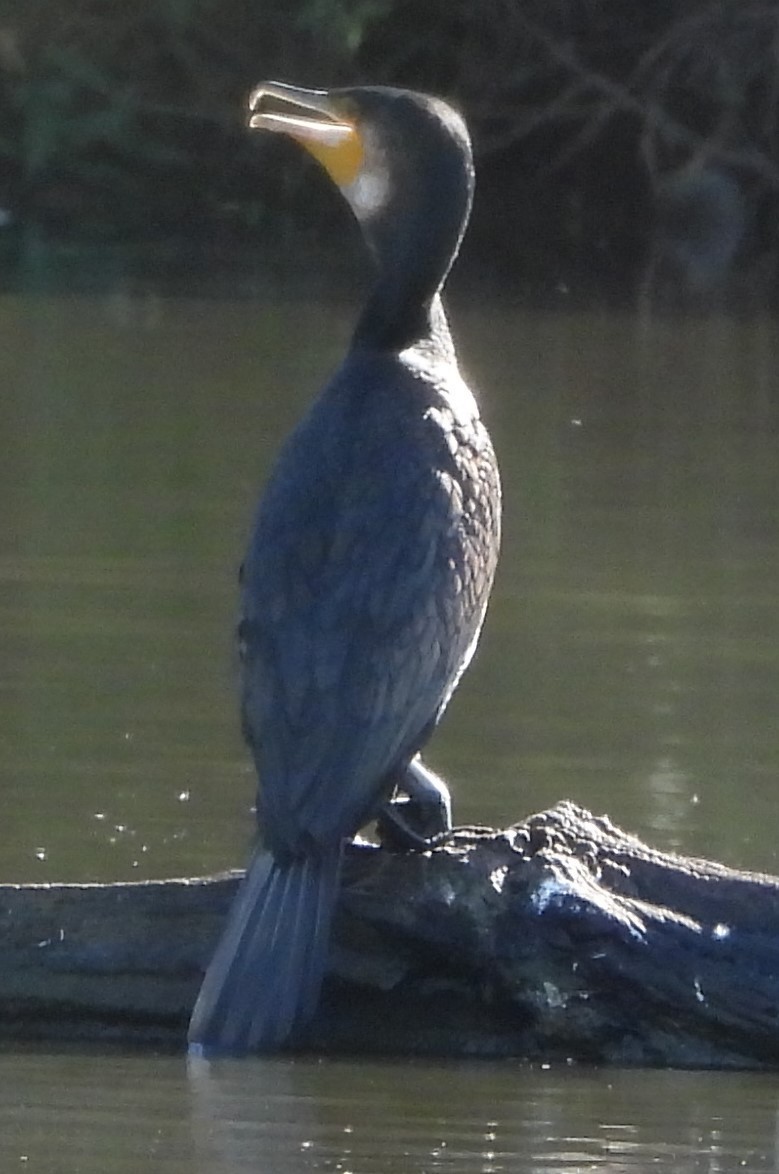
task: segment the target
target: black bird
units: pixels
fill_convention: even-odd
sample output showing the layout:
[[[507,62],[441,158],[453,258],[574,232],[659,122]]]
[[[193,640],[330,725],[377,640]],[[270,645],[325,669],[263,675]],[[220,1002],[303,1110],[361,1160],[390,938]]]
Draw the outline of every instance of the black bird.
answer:
[[[242,724],[260,776],[258,814],[262,835],[203,983],[190,1024],[190,1044],[235,1052],[276,1047],[315,1010],[325,968],[343,844],[377,813],[397,788],[448,810],[448,795],[417,757],[438,722],[477,645],[499,553],[500,488],[495,456],[472,394],[460,375],[439,293],[460,244],[470,210],[474,177],[469,135],[461,117],[441,100],[414,92],[380,87],[311,91],[270,83],[252,93],[250,127],[285,132],[320,160],[352,209],[377,264],[378,276],[344,361],[286,443],[261,501],[242,574]]]

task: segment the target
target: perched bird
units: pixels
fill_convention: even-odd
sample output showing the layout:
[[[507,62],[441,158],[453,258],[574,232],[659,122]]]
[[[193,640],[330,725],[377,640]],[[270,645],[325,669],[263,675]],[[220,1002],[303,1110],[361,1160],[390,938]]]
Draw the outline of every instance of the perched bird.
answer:
[[[250,97],[250,127],[289,134],[320,161],[354,212],[377,265],[377,280],[357,324],[347,356],[285,444],[259,507],[242,575],[242,720],[259,775],[258,814],[261,834],[194,1008],[189,1031],[190,1045],[234,1052],[278,1047],[316,1008],[326,962],[343,845],[399,789],[448,813],[448,795],[418,758],[476,648],[499,555],[500,487],[495,455],[472,394],[461,377],[440,294],[468,220],[474,181],[470,140],[463,119],[441,100],[414,92],[380,87],[311,91],[269,82]]]

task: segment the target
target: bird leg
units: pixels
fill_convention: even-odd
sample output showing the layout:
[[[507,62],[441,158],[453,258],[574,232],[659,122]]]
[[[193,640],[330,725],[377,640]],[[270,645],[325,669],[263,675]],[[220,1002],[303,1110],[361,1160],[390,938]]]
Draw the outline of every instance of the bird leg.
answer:
[[[395,850],[427,850],[446,837],[452,828],[451,797],[446,783],[422,763],[418,754],[394,779],[395,793],[392,798],[383,804],[377,819],[377,832],[383,845]],[[405,793],[398,797],[397,791]]]

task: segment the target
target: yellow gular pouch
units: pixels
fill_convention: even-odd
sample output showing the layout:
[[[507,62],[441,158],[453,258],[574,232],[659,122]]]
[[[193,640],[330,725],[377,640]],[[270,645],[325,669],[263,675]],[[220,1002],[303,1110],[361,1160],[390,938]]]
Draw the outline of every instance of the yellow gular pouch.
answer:
[[[356,179],[361,169],[363,161],[363,149],[360,137],[356,129],[348,124],[335,124],[322,128],[330,133],[328,137],[309,137],[305,135],[298,136],[294,131],[288,132],[313,156],[322,164],[335,184],[340,188],[349,187]],[[332,132],[341,132],[339,138]]]
[[[287,134],[301,145],[323,166],[334,183],[340,188],[348,187],[356,180],[363,163],[363,145],[357,128],[349,121],[340,117],[334,107],[323,102],[316,110],[328,114],[329,120],[307,116],[304,112],[288,113],[278,110],[262,110],[263,98],[277,96],[269,89],[256,91],[250,99],[250,107],[253,112],[249,120],[249,126],[253,129],[263,129]]]

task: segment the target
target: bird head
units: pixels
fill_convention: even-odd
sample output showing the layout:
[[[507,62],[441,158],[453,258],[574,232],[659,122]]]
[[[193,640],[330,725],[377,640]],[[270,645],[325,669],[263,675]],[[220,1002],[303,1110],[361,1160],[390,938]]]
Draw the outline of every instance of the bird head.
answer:
[[[431,294],[440,286],[457,251],[468,218],[473,192],[473,160],[467,128],[459,114],[441,99],[411,91],[386,87],[357,87],[329,90],[310,90],[272,82],[259,85],[249,97],[249,127],[285,134],[295,140],[319,161],[343,195],[358,220],[368,244],[382,270],[425,273],[428,268],[434,279]],[[419,256],[430,256],[430,265],[421,264]]]

